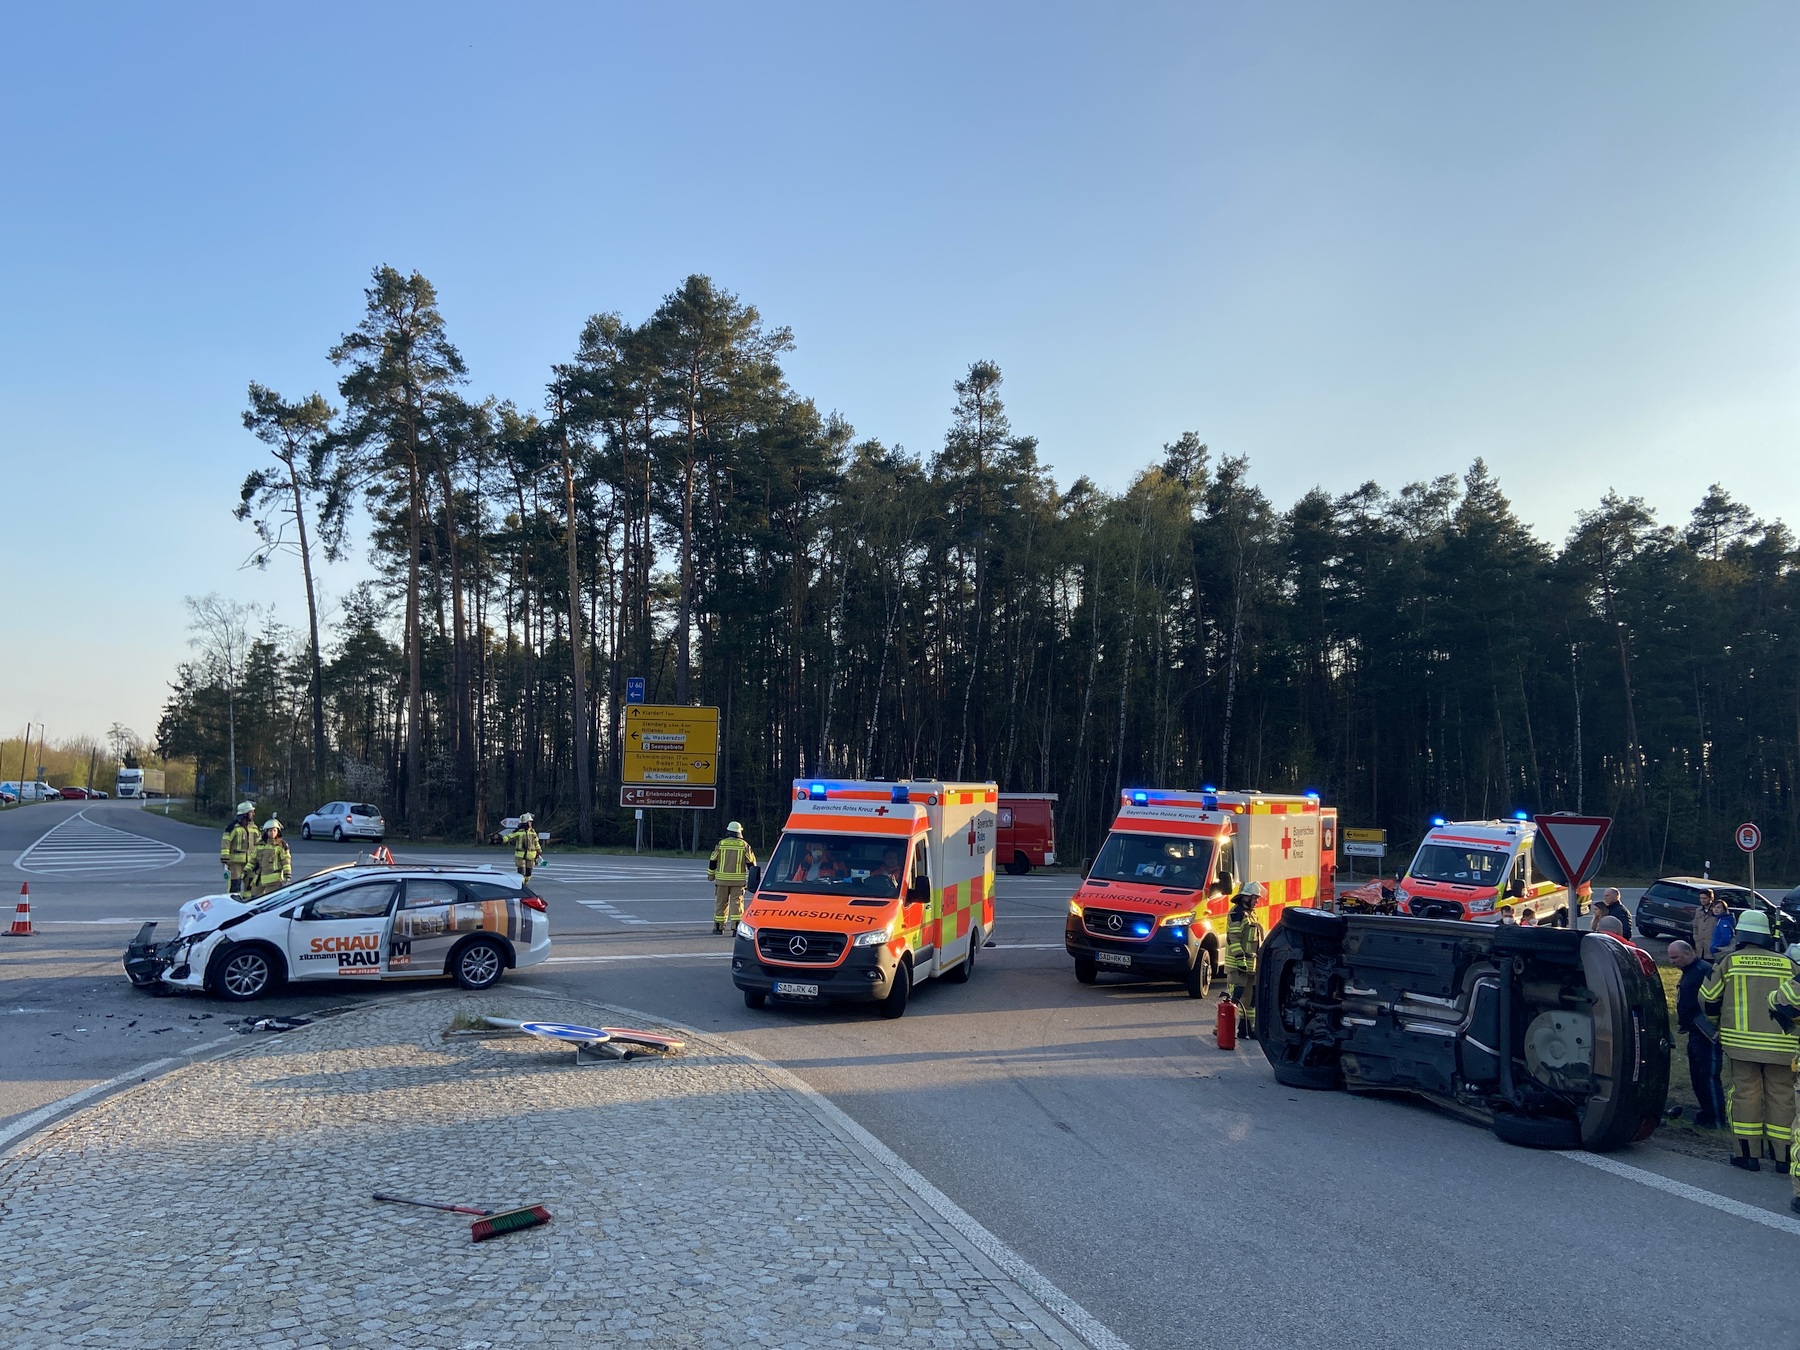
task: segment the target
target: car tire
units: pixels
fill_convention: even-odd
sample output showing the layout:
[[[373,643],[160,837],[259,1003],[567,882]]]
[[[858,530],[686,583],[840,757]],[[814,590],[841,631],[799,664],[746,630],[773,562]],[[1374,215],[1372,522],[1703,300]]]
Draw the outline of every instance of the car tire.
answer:
[[[229,1002],[248,1002],[264,997],[280,982],[278,960],[270,949],[260,944],[243,944],[227,947],[217,960],[209,982],[220,997]]]
[[[1020,876],[1028,874],[1031,869],[1031,864],[1022,852],[1015,852],[1013,858],[1005,865],[1005,869],[1009,875]]]
[[[1193,966],[1183,981],[1188,996],[1192,999],[1204,999],[1210,991],[1213,979],[1213,958],[1211,950],[1203,947],[1199,952]]]
[[[896,966],[890,993],[878,1004],[881,1017],[889,1019],[896,1019],[904,1015],[909,1002],[912,983],[912,975],[911,968],[903,962]]]
[[[1579,1149],[1583,1146],[1580,1123],[1568,1118],[1522,1116],[1512,1112],[1496,1112],[1492,1125],[1493,1134],[1503,1142],[1520,1147],[1553,1150]]]
[[[1086,985],[1092,985],[1097,983],[1098,970],[1097,965],[1093,960],[1077,957],[1075,961],[1075,977],[1079,983]]]
[[[490,988],[499,981],[506,967],[506,955],[499,944],[489,939],[482,938],[469,941],[452,956],[452,973],[458,985],[465,990],[478,991]]]
[[[760,1010],[765,1007],[767,1000],[767,995],[760,991],[746,989],[742,992],[746,1008],[753,1010]]]
[[[312,831],[309,823],[303,822],[300,831],[301,839],[309,841],[312,839]]]
[[[1255,1034],[1277,1082],[1289,1087],[1320,1091],[1341,1090],[1346,1082],[1336,1045],[1310,1038],[1304,1021],[1286,1008],[1286,996],[1291,991],[1294,972],[1313,961],[1324,958],[1341,945],[1347,926],[1341,917],[1308,910],[1286,911],[1265,942],[1259,961],[1253,999]],[[1317,935],[1309,931],[1315,927],[1325,930]]]
[[[344,834],[341,825],[333,829],[333,838],[334,842],[342,842],[344,838]]]
[[[950,982],[966,985],[974,972],[977,951],[981,945],[982,939],[979,928],[974,928],[971,932],[968,952],[964,960],[946,974],[945,978]]]

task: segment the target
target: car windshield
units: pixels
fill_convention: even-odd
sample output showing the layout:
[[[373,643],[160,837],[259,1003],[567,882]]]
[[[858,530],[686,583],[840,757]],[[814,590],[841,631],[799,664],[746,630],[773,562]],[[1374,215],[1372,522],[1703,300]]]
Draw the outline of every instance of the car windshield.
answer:
[[[254,912],[261,912],[292,901],[309,894],[327,884],[344,879],[346,869],[336,868],[289,882],[266,896],[254,906]]]
[[[1116,832],[1108,835],[1089,873],[1091,878],[1193,890],[1203,888],[1210,874],[1214,843],[1210,839]]]
[[[905,872],[906,846],[893,838],[785,832],[764,873],[764,886],[795,892],[888,897],[898,895]]]
[[[1498,886],[1505,873],[1510,857],[1508,852],[1429,842],[1421,847],[1409,870],[1409,876],[1414,880],[1486,887]]]

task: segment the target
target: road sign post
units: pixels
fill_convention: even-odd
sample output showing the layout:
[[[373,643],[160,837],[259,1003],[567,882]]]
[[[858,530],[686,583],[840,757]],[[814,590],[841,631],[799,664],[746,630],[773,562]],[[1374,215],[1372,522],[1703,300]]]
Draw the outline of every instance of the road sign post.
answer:
[[[1575,928],[1580,912],[1578,889],[1596,874],[1604,857],[1603,844],[1612,822],[1609,818],[1560,814],[1534,816],[1536,839],[1533,850],[1533,861],[1538,870],[1566,887],[1568,894],[1568,927]]]
[[[1749,885],[1752,892],[1756,891],[1755,856],[1762,838],[1760,829],[1754,822],[1745,822],[1737,827],[1735,834],[1735,841],[1740,850],[1746,854],[1749,868]]]

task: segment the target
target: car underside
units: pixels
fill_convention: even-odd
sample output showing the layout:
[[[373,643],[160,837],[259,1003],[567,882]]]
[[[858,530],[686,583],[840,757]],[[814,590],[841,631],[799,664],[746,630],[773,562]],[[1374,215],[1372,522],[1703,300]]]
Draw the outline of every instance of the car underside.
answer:
[[[1491,1126],[1498,1137],[1519,1145],[1608,1151],[1646,1137],[1660,1123],[1667,1093],[1672,1040],[1664,991],[1646,954],[1608,935],[1375,915],[1334,915],[1312,910],[1288,910],[1263,945],[1257,974],[1257,1035],[1280,1083],[1306,1088],[1410,1092]]]

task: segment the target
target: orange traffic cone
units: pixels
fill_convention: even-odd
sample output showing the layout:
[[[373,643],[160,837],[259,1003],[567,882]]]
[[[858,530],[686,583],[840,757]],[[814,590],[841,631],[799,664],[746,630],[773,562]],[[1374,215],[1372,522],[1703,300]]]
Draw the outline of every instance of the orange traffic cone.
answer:
[[[28,882],[21,885],[21,894],[12,923],[6,935],[12,937],[33,936],[28,889]]]

